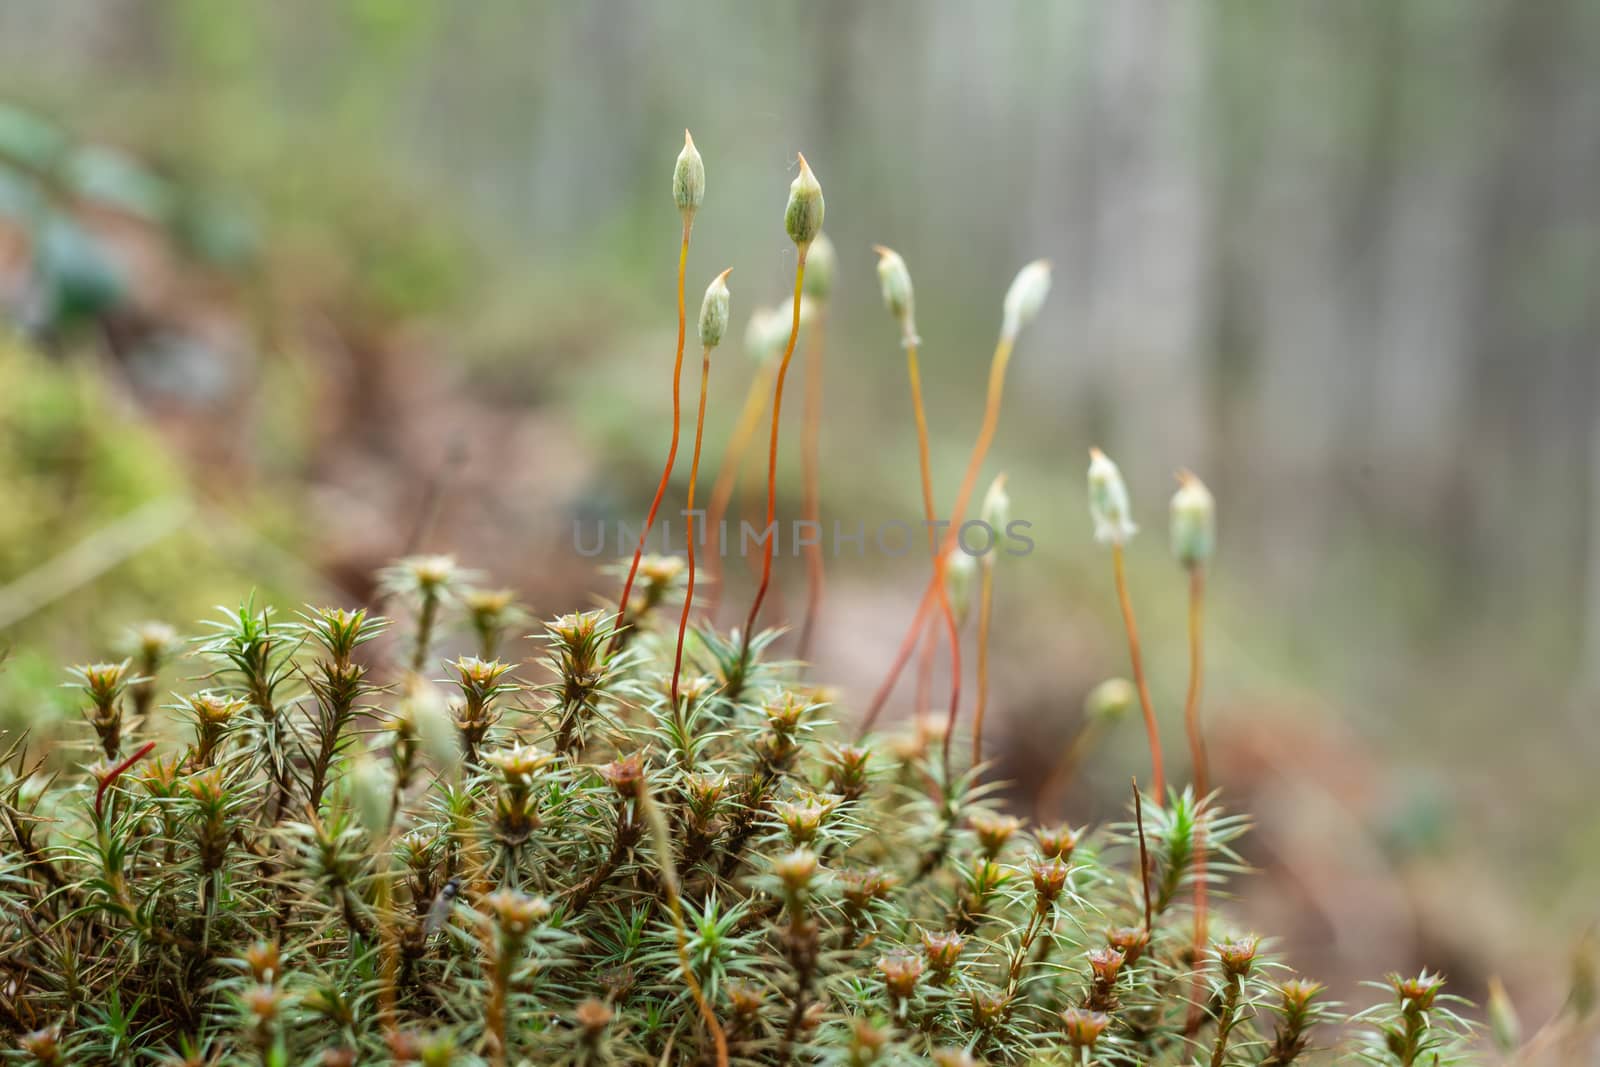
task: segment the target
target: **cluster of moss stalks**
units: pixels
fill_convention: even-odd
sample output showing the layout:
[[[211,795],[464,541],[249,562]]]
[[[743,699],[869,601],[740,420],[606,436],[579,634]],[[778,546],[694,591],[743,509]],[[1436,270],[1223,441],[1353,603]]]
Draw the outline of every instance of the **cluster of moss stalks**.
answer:
[[[144,627],[133,659],[78,668],[88,719],[83,742],[62,760],[15,739],[0,770],[0,1024],[22,1060],[40,1063],[499,1063],[1305,1063],[1336,1013],[1315,984],[1292,975],[1256,939],[1228,930],[1196,947],[1191,900],[1195,878],[1220,879],[1241,822],[1184,792],[1135,800],[1123,825],[1028,827],[993,806],[974,772],[946,781],[936,730],[839,742],[824,694],[798,682],[795,665],[742,657],[737,639],[701,630],[677,706],[667,699],[675,627],[647,612],[612,653],[608,613],[569,614],[544,625],[543,685],[495,657],[518,612],[505,594],[470,590],[446,558],[404,560],[388,573],[392,604],[407,603],[409,641],[380,637],[388,622],[361,611],[314,609],[286,619],[247,604],[187,644],[163,627]],[[1447,1063],[1462,1036],[1433,975],[1393,979],[1378,1008],[1361,1019],[1360,1054],[1377,1063]],[[640,570],[651,600],[670,603],[682,568],[649,558]],[[427,651],[445,630],[469,628],[479,654],[440,664]],[[198,679],[167,702],[156,695],[178,678]],[[1196,874],[1197,835],[1203,823],[1209,862]]]
[[[507,651],[532,627],[509,593],[481,589],[446,556],[407,558],[385,572],[379,605],[277,614],[247,601],[190,641],[160,624],[136,630],[130,658],[75,668],[86,720],[78,740],[0,739],[0,1032],[18,1062],[227,1064],[812,1064],[981,1063],[1287,1065],[1325,1055],[1407,1067],[1463,1059],[1467,1035],[1436,975],[1390,978],[1369,1009],[1349,1017],[1254,938],[1206,910],[1207,893],[1239,867],[1230,846],[1244,828],[1201,788],[1166,789],[1123,571],[1121,547],[1134,530],[1119,473],[1097,453],[1088,484],[1098,537],[1110,545],[1154,762],[1149,796],[1134,786],[1125,822],[1101,827],[1029,826],[1001,809],[977,759],[985,692],[986,580],[972,746],[955,744],[959,683],[943,727],[921,718],[909,733],[839,732],[826,694],[773,654],[776,631],[754,629],[773,566],[771,540],[746,626],[727,633],[692,617],[695,562],[635,555],[617,612],[587,611],[546,621],[534,663]],[[821,189],[803,159],[784,218],[799,259],[768,449],[767,518],[775,509],[779,404],[800,324],[806,256],[820,247]],[[1048,265],[1025,267],[1007,297],[982,431],[948,525],[958,528],[992,434],[1011,345],[1045,298]],[[1211,550],[1210,501],[1196,480],[1174,503],[1175,544],[1191,573],[1194,665],[1188,721],[1198,769],[1199,566]],[[683,221],[679,276],[679,370],[685,330],[683,271],[705,171],[688,139],[672,183]],[[701,396],[690,470],[692,505],[711,353],[728,325],[726,273],[709,288],[701,318]],[[879,272],[917,384],[909,274],[885,249]],[[894,672],[939,610],[953,636],[940,546],[931,581]],[[820,602],[820,567],[811,567],[806,632]],[[675,465],[677,433],[649,517],[653,519]],[[937,513],[924,460],[925,511]],[[862,722],[874,723],[893,676]],[[444,659],[445,642],[476,654]]]

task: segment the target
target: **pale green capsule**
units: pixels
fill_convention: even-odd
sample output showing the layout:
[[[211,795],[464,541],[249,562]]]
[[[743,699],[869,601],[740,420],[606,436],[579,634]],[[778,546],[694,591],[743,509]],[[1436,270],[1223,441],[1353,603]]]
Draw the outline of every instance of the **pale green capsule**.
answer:
[[[1091,460],[1087,476],[1089,508],[1097,541],[1103,544],[1125,544],[1138,530],[1131,518],[1131,505],[1125,483],[1115,463],[1098,449],[1091,449]]]
[[[875,245],[874,250],[878,255],[877,271],[884,305],[896,321],[904,325],[913,317],[913,290],[912,281],[905,261],[897,252],[884,246]]]
[[[1214,498],[1205,485],[1191,472],[1180,472],[1180,487],[1173,495],[1170,506],[1170,541],[1174,557],[1188,569],[1204,564],[1214,554],[1216,539],[1215,510]]]
[[[807,254],[805,273],[803,281],[803,292],[806,297],[820,303],[825,303],[831,295],[836,275],[837,259],[834,247],[825,233],[819,233],[812,242]]]
[[[344,779],[350,808],[363,827],[376,839],[388,831],[394,787],[394,780],[388,769],[371,755],[363,754],[354,758]]]
[[[677,159],[673,176],[673,198],[681,213],[692,213],[698,210],[704,198],[706,177],[703,161],[689,133],[685,129],[685,144]]]
[[[730,313],[730,293],[725,281],[731,272],[731,267],[716,277],[706,289],[699,318],[699,333],[702,345],[708,349],[719,345],[727,329]]]
[[[1051,265],[1048,260],[1040,259],[1027,264],[1017,274],[1004,298],[1002,334],[1012,340],[1036,318],[1048,295],[1051,284]]]
[[[455,725],[443,694],[432,684],[418,679],[413,683],[403,707],[403,713],[409,720],[420,749],[425,756],[449,778],[453,778],[462,760],[462,752]]]
[[[755,364],[763,364],[780,349],[786,337],[777,337],[780,313],[776,308],[763,306],[753,310],[748,320],[743,343],[747,354]]]
[[[950,551],[945,558],[944,571],[948,599],[958,626],[964,623],[970,610],[973,581],[977,559],[959,546]]]
[[[1490,1032],[1498,1049],[1509,1055],[1522,1046],[1522,1025],[1515,1008],[1498,976],[1489,978],[1487,1012]]]
[[[1104,681],[1093,688],[1086,697],[1084,706],[1085,714],[1089,719],[1099,721],[1114,721],[1124,716],[1133,705],[1138,693],[1132,683],[1123,678],[1112,678]]]
[[[824,200],[821,186],[808,164],[804,156],[799,155],[800,172],[791,184],[785,215],[786,232],[797,245],[810,245],[821,231],[824,214]]]
[[[980,511],[981,520],[992,530],[996,539],[1004,537],[1011,520],[1011,501],[1006,489],[1006,474],[1000,474],[994,479],[985,496]]]

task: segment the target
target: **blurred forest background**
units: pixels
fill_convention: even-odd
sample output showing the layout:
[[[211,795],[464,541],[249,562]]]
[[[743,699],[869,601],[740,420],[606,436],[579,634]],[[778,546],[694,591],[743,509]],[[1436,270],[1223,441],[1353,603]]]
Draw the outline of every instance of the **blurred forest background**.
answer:
[[[1017,266],[1040,255],[1055,261],[1054,295],[1020,347],[988,476],[1002,468],[1040,550],[998,576],[995,693],[1000,769],[1026,795],[1077,728],[1088,688],[1127,669],[1105,558],[1092,547],[1081,482],[1091,443],[1120,460],[1142,524],[1132,574],[1170,747],[1181,748],[1183,583],[1162,542],[1173,468],[1198,470],[1221,502],[1207,714],[1225,797],[1259,816],[1242,910],[1287,938],[1307,970],[1333,978],[1433,963],[1474,996],[1499,972],[1534,1021],[1565,991],[1565,961],[1600,899],[1599,683],[1600,679],[1600,6],[1583,0],[888,2],[596,4],[161,0],[4,0],[0,19],[0,524],[0,726],[76,730],[61,664],[111,655],[126,624],[154,611],[183,627],[252,586],[279,606],[370,597],[374,568],[408,547],[450,551],[510,584],[541,614],[575,609],[613,586],[572,550],[573,519],[638,522],[667,442],[677,220],[667,187],[683,126],[692,129],[710,175],[690,261],[690,294],[731,265],[736,319],[783,296],[794,267],[780,212],[801,149],[822,179],[841,267],[826,360],[823,511],[850,526],[921,514],[904,361],[877,296],[871,242],[898,248],[915,276],[940,498],[947,508],[978,423],[1000,298]],[[846,556],[832,562],[817,676],[840,682],[842,715],[860,711],[908,620],[928,563]],[[1049,816],[1114,819],[1144,746],[1132,725],[1109,737]],[[715,468],[753,370],[730,344],[715,366],[706,463]],[[798,414],[785,428],[786,515],[798,509]],[[786,603],[803,599],[803,568],[785,559]]]

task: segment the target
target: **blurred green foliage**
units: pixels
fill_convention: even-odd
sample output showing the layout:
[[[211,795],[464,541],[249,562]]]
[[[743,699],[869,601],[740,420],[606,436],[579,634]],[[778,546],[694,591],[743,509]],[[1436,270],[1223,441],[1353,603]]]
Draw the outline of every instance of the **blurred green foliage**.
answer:
[[[47,732],[63,710],[77,706],[61,686],[61,657],[84,661],[117,656],[126,626],[148,617],[187,625],[245,585],[257,584],[268,598],[278,593],[282,567],[261,564],[259,536],[293,544],[295,522],[280,504],[257,499],[249,511],[257,533],[243,535],[235,523],[213,505],[194,500],[190,477],[146,423],[126,411],[92,369],[48,359],[13,339],[0,339],[0,483],[7,499],[0,511],[0,600],[18,581],[151,501],[196,502],[190,518],[178,531],[80,584],[0,630],[0,729],[22,726]]]

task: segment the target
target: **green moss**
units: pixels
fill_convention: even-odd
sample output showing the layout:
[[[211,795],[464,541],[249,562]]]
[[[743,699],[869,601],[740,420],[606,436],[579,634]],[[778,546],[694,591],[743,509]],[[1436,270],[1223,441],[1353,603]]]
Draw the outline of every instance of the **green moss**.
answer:
[[[14,340],[0,341],[0,491],[7,503],[0,511],[0,646],[11,652],[0,672],[0,725],[49,724],[52,716],[34,717],[38,709],[57,707],[56,677],[43,681],[37,665],[45,650],[78,659],[106,658],[114,652],[128,623],[147,618],[191,620],[245,584],[275,589],[280,582],[272,571],[263,574],[230,521],[220,518],[222,506],[196,498],[181,464],[153,430],[109,396],[100,378],[69,360],[48,357]],[[175,517],[169,531],[140,538],[127,530],[142,515],[160,518],[162,512]],[[292,526],[271,518],[281,510],[270,506],[253,511],[277,535],[292,534]],[[35,593],[40,576],[64,573],[44,593]],[[62,571],[62,560],[80,560]]]

